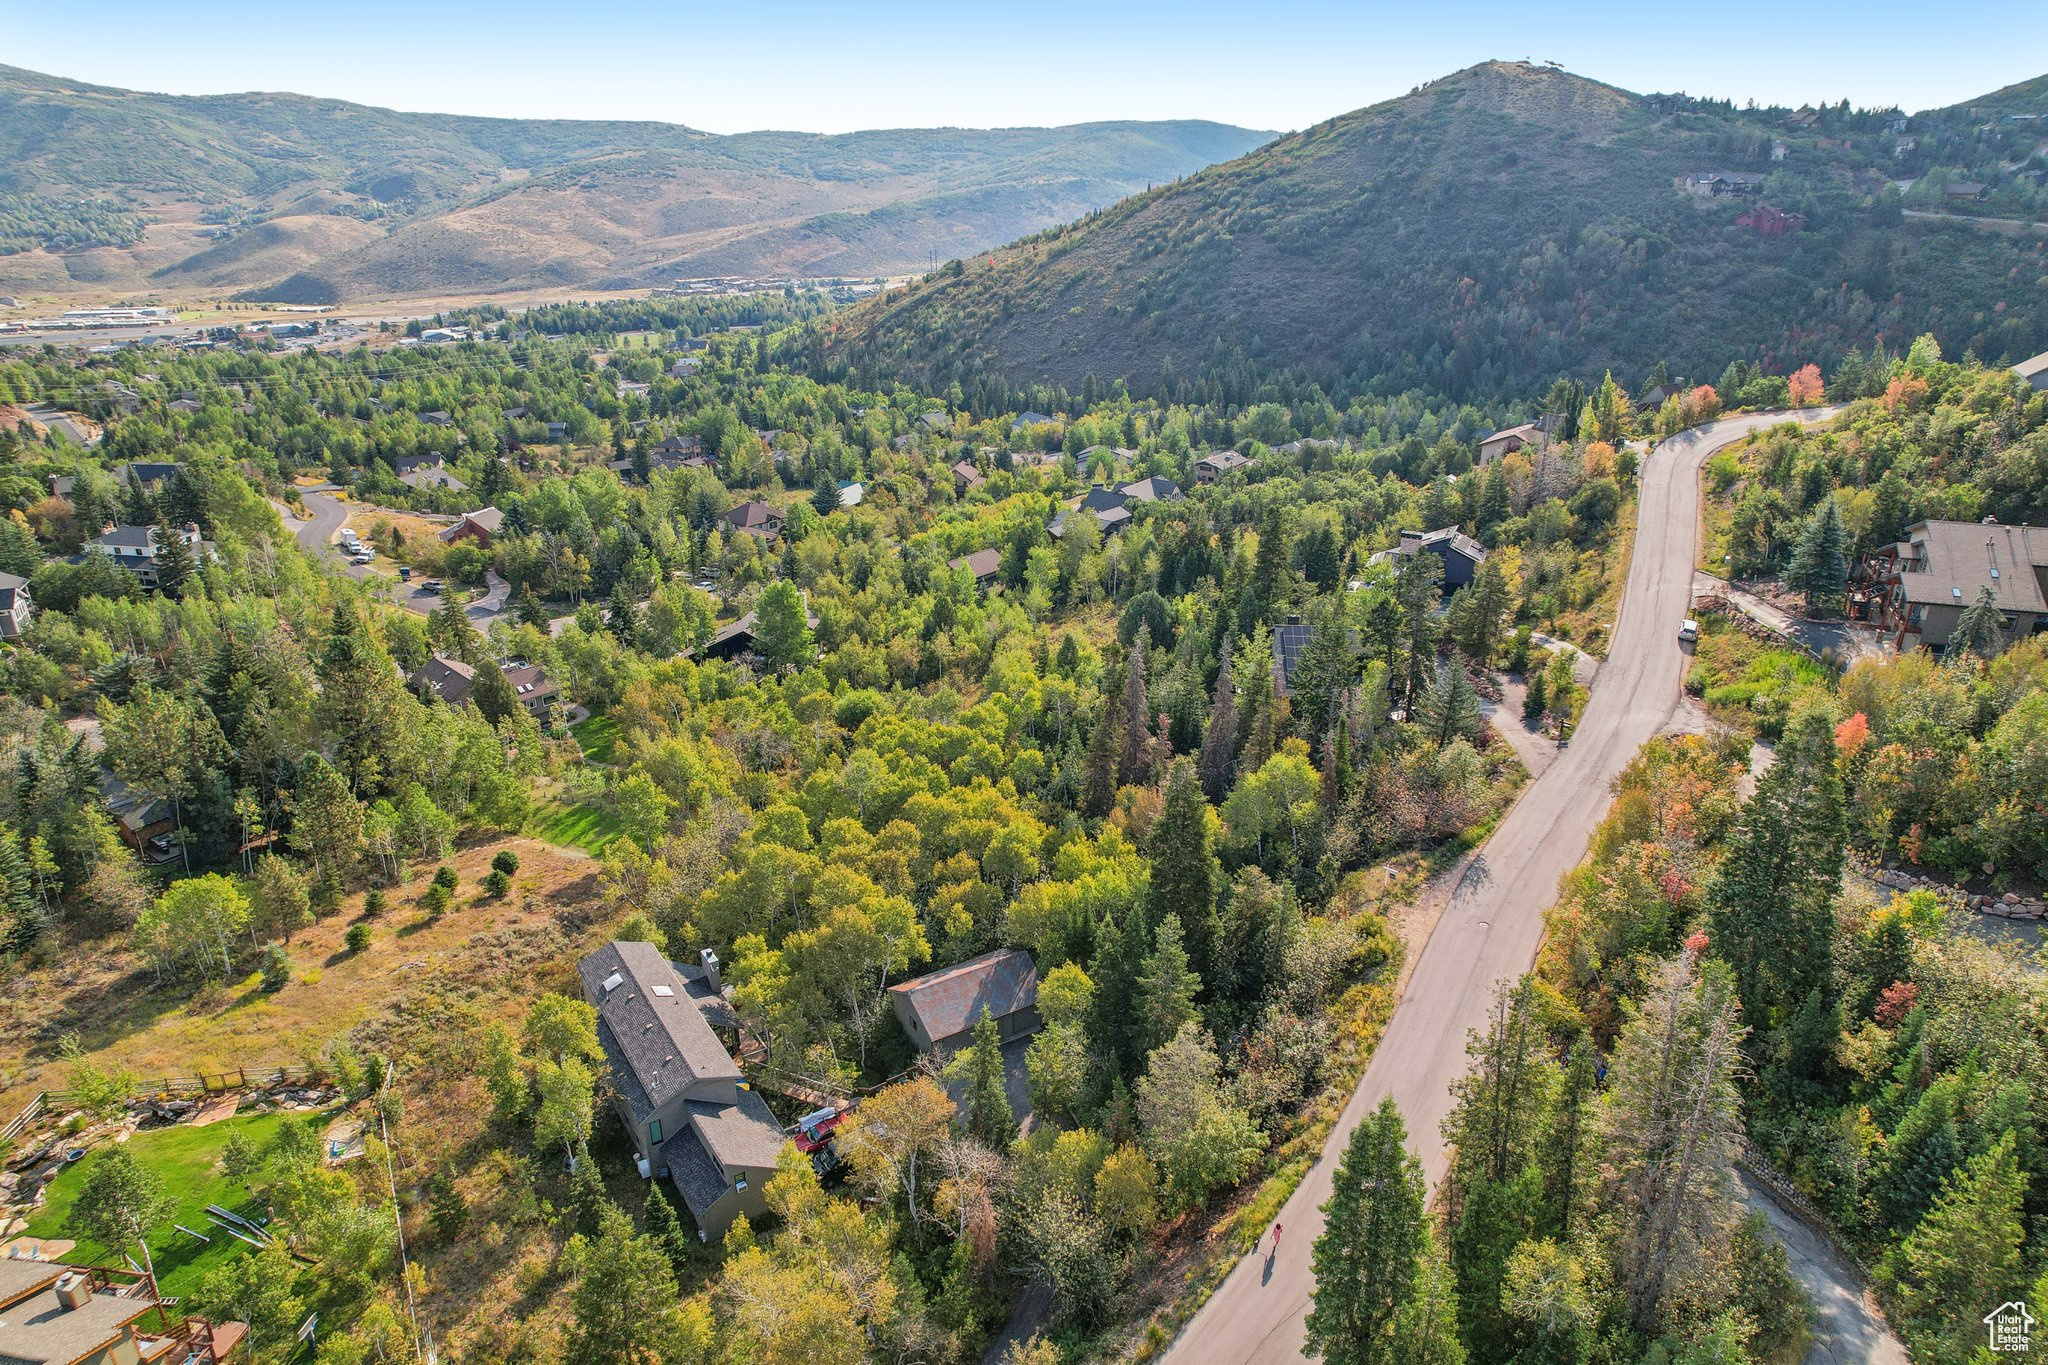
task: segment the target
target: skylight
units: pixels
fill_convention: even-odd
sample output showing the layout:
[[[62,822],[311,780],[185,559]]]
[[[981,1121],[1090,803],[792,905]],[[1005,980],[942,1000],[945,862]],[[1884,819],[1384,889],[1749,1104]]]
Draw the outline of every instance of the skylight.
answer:
[[[622,973],[614,972],[605,979],[602,984],[604,992],[608,993],[615,989],[623,983]]]

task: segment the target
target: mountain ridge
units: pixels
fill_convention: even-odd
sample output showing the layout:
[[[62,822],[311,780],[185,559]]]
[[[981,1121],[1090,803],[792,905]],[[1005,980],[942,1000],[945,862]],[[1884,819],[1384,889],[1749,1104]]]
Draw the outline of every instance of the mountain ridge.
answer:
[[[1521,390],[1562,373],[1647,372],[1660,360],[1709,378],[1737,356],[1790,365],[1932,328],[1988,359],[2048,343],[2041,248],[1960,225],[1902,221],[1894,178],[1915,171],[1934,201],[1951,176],[2002,155],[1998,141],[1952,145],[1947,127],[1914,140],[1897,133],[1893,111],[1752,111],[1681,96],[1646,97],[1557,70],[1492,61],[1282,137],[1243,156],[940,272],[831,321],[819,346],[831,364],[927,384],[1084,385],[1124,378],[1149,391],[1233,372],[1291,370],[1326,383],[1418,386],[1462,396]],[[1730,172],[1759,176],[1761,194],[1700,198],[1680,191],[1686,175]],[[1782,215],[1743,223],[1742,210],[1762,204]]]
[[[40,224],[74,204],[131,215],[111,223],[106,211],[57,248],[28,236],[0,243],[0,283],[9,293],[207,289],[287,302],[326,302],[553,285],[654,285],[680,274],[892,274],[1009,240],[1265,142],[1273,134],[1205,121],[1119,121],[1020,129],[884,129],[834,135],[766,130],[726,135],[652,121],[514,119],[395,111],[326,98],[263,92],[201,96],[151,95],[0,65],[0,199],[39,211],[17,215]],[[888,217],[913,203],[938,210],[913,234]],[[971,203],[946,198],[965,188],[980,193]]]

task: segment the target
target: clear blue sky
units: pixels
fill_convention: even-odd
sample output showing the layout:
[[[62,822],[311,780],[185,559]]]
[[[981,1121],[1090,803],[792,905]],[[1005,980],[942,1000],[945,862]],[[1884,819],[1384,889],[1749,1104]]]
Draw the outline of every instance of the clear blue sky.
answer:
[[[814,0],[577,4],[471,0],[262,0],[71,0],[0,0],[0,61],[95,83],[183,94],[279,89],[404,109],[510,116],[647,118],[724,132],[771,127],[833,132],[875,127],[1044,125],[1121,118],[1206,118],[1266,129],[1291,129],[1401,93],[1422,82],[1490,57],[1556,60],[1575,72],[1640,91],[1665,90],[1789,104],[1840,99],[1912,110],[1948,104],[2048,71],[2048,7],[1999,5],[2000,14],[1883,0],[1764,4],[1746,0],[1682,7],[1597,0],[1542,10],[1527,3],[1303,0],[990,3],[985,0],[906,0],[885,4]]]

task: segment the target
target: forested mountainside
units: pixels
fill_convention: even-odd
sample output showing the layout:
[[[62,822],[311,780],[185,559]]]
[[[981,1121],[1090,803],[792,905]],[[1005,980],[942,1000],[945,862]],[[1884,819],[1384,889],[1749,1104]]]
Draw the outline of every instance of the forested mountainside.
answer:
[[[857,373],[899,375],[972,394],[985,380],[1085,389],[1090,380],[1182,396],[1240,388],[1251,374],[1295,370],[1327,386],[1428,387],[1462,397],[1522,392],[1563,372],[1596,379],[1606,368],[1637,382],[1659,361],[1703,378],[1742,357],[1775,369],[1932,331],[1950,354],[2011,361],[2048,346],[2048,233],[1997,231],[1977,218],[2042,216],[2041,159],[2027,85],[1958,109],[1908,117],[1895,110],[1747,110],[1683,96],[1641,96],[1555,70],[1497,62],[1470,68],[1387,103],[1345,115],[996,253],[962,260],[841,320],[819,343],[819,358]]]
[[[1247,150],[1271,135],[1201,121],[1105,123],[1064,128],[888,130],[835,136],[774,132],[721,136],[661,123],[501,119],[406,113],[283,93],[177,97],[114,89],[0,66],[0,252],[0,285],[13,294],[101,289],[240,292],[293,303],[558,285],[629,286],[714,274],[873,275],[895,273],[1013,239]]]

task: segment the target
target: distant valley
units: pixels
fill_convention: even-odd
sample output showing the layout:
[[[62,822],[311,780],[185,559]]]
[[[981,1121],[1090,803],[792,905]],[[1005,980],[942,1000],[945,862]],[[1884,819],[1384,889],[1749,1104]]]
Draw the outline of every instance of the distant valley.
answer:
[[[1273,134],[1200,121],[1099,123],[1061,128],[891,130],[834,136],[773,132],[718,136],[670,124],[496,119],[405,113],[282,93],[178,97],[131,92],[0,66],[0,253],[0,295],[240,296],[268,302],[327,303],[555,288],[638,288],[707,275],[877,276],[903,273],[1000,245],[1252,149]]]

